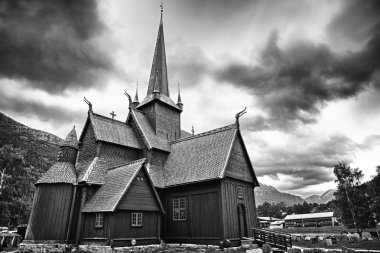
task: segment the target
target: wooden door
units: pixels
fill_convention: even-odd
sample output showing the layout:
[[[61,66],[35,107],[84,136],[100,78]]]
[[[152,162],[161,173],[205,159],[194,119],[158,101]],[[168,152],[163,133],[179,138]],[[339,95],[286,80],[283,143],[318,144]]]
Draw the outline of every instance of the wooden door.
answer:
[[[244,205],[242,204],[238,204],[237,209],[238,207],[238,218],[239,232],[239,236],[242,237],[248,237],[247,220],[246,213],[246,209]]]

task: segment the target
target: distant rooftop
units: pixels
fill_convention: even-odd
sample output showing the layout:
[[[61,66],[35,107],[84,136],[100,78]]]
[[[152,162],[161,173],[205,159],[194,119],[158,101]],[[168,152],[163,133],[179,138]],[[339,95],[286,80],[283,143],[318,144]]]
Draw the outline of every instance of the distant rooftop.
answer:
[[[283,219],[286,220],[290,220],[303,219],[320,218],[330,218],[334,216],[334,212],[323,212],[321,213],[316,213],[302,214],[298,214],[288,215]]]

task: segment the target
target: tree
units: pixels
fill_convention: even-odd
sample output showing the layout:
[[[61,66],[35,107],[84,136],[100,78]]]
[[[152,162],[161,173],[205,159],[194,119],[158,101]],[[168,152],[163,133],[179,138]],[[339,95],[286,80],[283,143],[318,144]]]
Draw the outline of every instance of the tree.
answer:
[[[363,177],[362,171],[357,168],[352,168],[348,165],[343,162],[341,162],[334,166],[334,173],[337,179],[334,181],[338,183],[337,191],[335,194],[337,207],[341,210],[342,218],[343,223],[348,227],[353,226],[358,230],[364,228],[369,227],[372,219],[370,210],[369,205],[370,201],[369,196],[367,192],[367,187],[365,184],[361,185],[361,180]]]
[[[5,145],[0,148],[0,192],[0,225],[5,225],[11,227],[18,225],[22,223],[27,223],[31,207],[34,189],[33,183],[38,175],[36,175],[33,167],[27,165],[25,161],[25,151],[23,151],[18,148],[14,148],[10,145]]]
[[[0,148],[0,198],[5,188],[9,186],[7,184],[8,182],[6,181],[10,181],[11,177],[19,171],[25,165],[24,152],[23,152],[19,149],[15,149],[10,145],[5,145]]]
[[[377,220],[378,221],[380,221],[380,166],[377,166],[376,170],[377,174],[372,180],[367,183],[367,193],[369,198],[371,213],[373,214],[373,218]]]

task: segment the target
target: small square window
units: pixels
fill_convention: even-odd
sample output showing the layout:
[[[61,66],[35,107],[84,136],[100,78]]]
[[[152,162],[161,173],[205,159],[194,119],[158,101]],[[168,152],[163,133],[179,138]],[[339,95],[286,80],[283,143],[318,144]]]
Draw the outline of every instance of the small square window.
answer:
[[[142,227],[143,218],[143,214],[141,213],[132,213],[131,218],[131,226],[134,227]]]
[[[103,213],[96,213],[95,222],[95,228],[102,228],[103,226]]]

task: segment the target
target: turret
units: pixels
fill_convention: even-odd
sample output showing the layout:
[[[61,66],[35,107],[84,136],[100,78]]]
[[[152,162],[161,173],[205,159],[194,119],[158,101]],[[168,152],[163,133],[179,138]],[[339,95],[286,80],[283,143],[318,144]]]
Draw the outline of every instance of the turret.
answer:
[[[77,155],[79,149],[75,126],[74,126],[72,130],[69,133],[62,144],[61,144],[57,160],[59,162],[68,162],[73,164],[74,166],[76,161]]]

